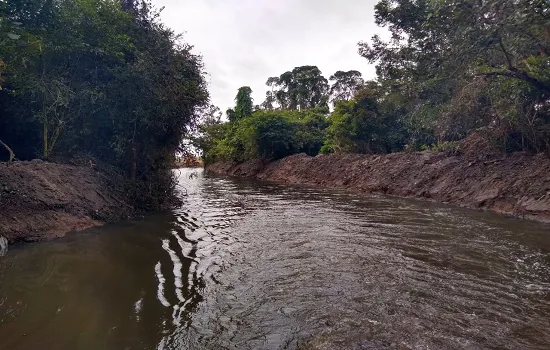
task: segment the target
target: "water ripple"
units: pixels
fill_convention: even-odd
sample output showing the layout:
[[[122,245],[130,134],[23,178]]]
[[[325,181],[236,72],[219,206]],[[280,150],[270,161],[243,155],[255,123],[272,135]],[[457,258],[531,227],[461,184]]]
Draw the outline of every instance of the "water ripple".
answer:
[[[195,169],[180,170],[178,187],[182,192],[182,206],[170,213],[126,225],[101,228],[102,234],[91,233],[65,240],[11,249],[0,262],[0,348],[13,349],[89,349],[151,348],[164,349],[539,349],[550,349],[550,226],[440,205],[379,196],[367,197],[336,191],[207,176]]]

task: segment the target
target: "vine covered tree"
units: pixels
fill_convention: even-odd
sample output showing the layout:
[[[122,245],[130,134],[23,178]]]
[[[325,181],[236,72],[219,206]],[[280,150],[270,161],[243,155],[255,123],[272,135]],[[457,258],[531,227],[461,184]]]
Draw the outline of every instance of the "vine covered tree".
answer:
[[[235,113],[236,119],[239,119],[248,117],[252,114],[253,110],[253,100],[251,96],[252,92],[251,88],[247,86],[239,88],[237,95],[235,99],[236,104],[235,109]]]

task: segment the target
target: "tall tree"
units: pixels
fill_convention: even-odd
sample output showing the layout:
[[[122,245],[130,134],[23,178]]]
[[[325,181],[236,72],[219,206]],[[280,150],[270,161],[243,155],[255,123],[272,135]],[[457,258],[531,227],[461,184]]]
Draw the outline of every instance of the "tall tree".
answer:
[[[262,109],[267,110],[272,110],[275,108],[276,98],[273,92],[272,91],[268,91],[267,90],[266,95],[264,102],[260,105]]]
[[[337,101],[347,101],[351,99],[357,91],[364,83],[361,73],[355,70],[348,71],[338,71],[331,76],[330,76],[329,80],[333,82],[330,89],[331,100],[334,102]]]
[[[327,79],[322,74],[320,70],[315,66],[304,66],[295,68],[292,72],[295,86],[293,93],[296,97],[298,104],[298,108],[303,109],[326,106],[328,101],[328,97],[329,87]]]
[[[279,81],[278,77],[271,77],[267,79],[266,85],[271,89],[266,92],[266,96],[264,101],[261,105],[263,109],[268,110],[272,110],[275,108],[275,104],[278,103],[280,107],[281,105],[282,107],[281,101],[278,100],[276,94],[275,90],[277,87]]]
[[[269,102],[265,99],[268,104],[275,99],[280,109],[302,110],[311,108],[327,106],[328,101],[329,87],[327,80],[316,66],[301,66],[293,69],[282,74],[278,77],[273,77],[269,78],[266,84],[271,88],[271,94],[268,93]]]
[[[251,96],[252,92],[252,88],[245,86],[240,88],[239,89],[235,99],[236,104],[235,109],[235,114],[237,119],[240,119],[248,117],[252,114],[253,110],[253,100]]]

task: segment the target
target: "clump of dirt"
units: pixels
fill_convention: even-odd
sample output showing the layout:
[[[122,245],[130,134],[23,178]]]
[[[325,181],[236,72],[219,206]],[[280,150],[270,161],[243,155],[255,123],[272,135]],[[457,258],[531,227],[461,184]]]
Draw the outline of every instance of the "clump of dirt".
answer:
[[[469,156],[453,156],[426,151],[411,153],[399,153],[380,155],[336,154],[311,157],[304,154],[295,155],[264,165],[259,161],[251,161],[240,164],[228,163],[216,163],[206,168],[216,173],[288,183],[312,185],[321,187],[342,188],[356,192],[385,194],[406,197],[422,198],[472,208],[485,209],[504,214],[550,222],[550,158],[542,154],[513,153],[508,155],[496,154],[473,158]]]
[[[24,242],[50,239],[62,236],[69,232],[82,230],[108,222],[123,219],[133,214],[133,208],[129,205],[123,191],[123,178],[116,173],[99,171],[94,163],[79,166],[46,162],[39,160],[24,162],[0,163],[0,236],[6,237],[9,243]]]

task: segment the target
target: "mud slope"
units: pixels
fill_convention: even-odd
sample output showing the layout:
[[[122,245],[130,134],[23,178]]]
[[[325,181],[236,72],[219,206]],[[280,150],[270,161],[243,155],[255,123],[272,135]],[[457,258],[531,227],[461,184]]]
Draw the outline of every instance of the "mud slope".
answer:
[[[522,153],[507,155],[494,155],[475,159],[458,156],[448,156],[427,152],[399,153],[384,155],[331,155],[312,157],[302,154],[291,156],[265,165],[258,161],[252,161],[240,164],[218,163],[211,165],[207,169],[216,173],[235,176],[248,177],[287,183],[313,185],[322,187],[343,188],[357,192],[386,194],[404,197],[422,198],[449,203],[471,208],[486,209],[504,214],[550,222],[550,159],[544,155],[530,155]]]
[[[0,236],[6,237],[10,243],[25,241],[45,240],[62,236],[68,232],[81,230],[100,225],[105,222],[119,219],[129,215],[132,211],[130,207],[121,200],[121,195],[116,193],[114,184],[118,180],[112,173],[108,176],[98,172],[90,166],[77,166],[57,164],[35,160],[28,162],[16,162],[12,164],[0,163]]]

